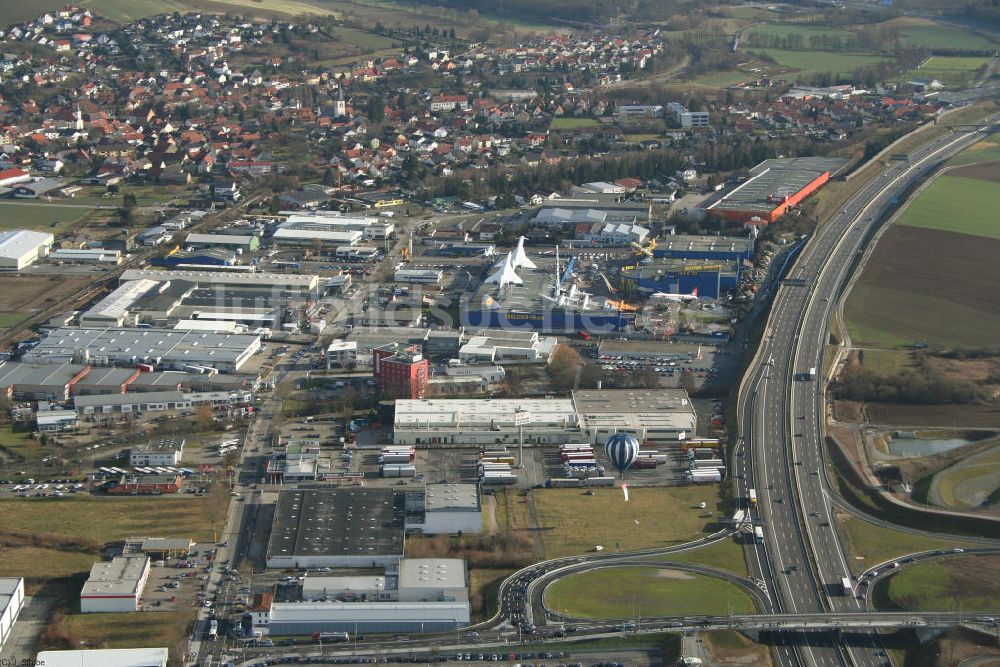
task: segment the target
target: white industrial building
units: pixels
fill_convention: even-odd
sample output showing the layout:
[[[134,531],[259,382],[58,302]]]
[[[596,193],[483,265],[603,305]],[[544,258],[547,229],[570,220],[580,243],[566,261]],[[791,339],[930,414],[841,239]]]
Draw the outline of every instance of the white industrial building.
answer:
[[[439,269],[414,269],[402,268],[395,271],[393,278],[394,282],[414,284],[439,284],[444,276],[444,271]]]
[[[80,593],[80,603],[81,613],[113,612],[133,612],[139,609],[144,588],[150,572],[150,559],[145,556],[115,557],[111,562],[98,562],[93,565],[91,572]]]
[[[535,331],[492,329],[480,329],[469,336],[459,350],[459,360],[464,364],[503,363],[511,364],[526,363],[548,363],[558,342],[558,338],[541,336]]]
[[[41,363],[67,363],[78,360],[97,365],[113,365],[134,366],[139,362],[166,369],[203,372],[207,369],[227,373],[236,373],[261,347],[261,336],[254,334],[221,334],[199,331],[188,331],[142,328],[83,328],[64,327],[51,330],[43,336],[37,345],[23,355],[23,361]]]
[[[166,667],[168,660],[168,648],[158,648],[110,649],[70,650],[41,651],[37,655],[37,659],[33,664],[49,667]]]
[[[451,630],[467,626],[470,618],[468,602],[272,602],[267,618],[267,632],[276,635],[299,635],[317,632],[378,633],[429,632]],[[265,634],[264,627],[255,627],[261,634]]]
[[[602,223],[595,226],[590,233],[586,235],[586,239],[596,243],[608,245],[623,245],[631,243],[643,243],[649,234],[649,229],[634,223]]]
[[[221,408],[236,407],[248,404],[252,397],[251,392],[244,390],[224,391],[182,392],[178,390],[135,392],[123,394],[109,394],[74,396],[74,406],[79,416],[106,415],[125,415],[172,410],[189,410],[205,404]]]
[[[13,271],[20,271],[33,263],[38,259],[47,255],[54,242],[54,236],[50,233],[40,232],[29,230],[8,230],[0,233],[0,270]]]
[[[0,652],[11,635],[15,623],[24,604],[24,579],[19,577],[2,577],[0,581]]]
[[[103,249],[84,249],[68,248],[54,250],[49,253],[48,257],[50,261],[60,263],[83,264],[116,265],[120,264],[122,260],[121,252],[117,250]]]
[[[129,269],[122,273],[121,281],[148,279],[164,282],[183,281],[198,285],[216,285],[236,287],[269,287],[277,289],[289,295],[307,296],[316,293],[319,288],[319,276],[312,274],[303,275],[261,272],[245,273],[236,273],[224,271]]]
[[[339,368],[347,368],[359,362],[358,353],[358,341],[334,340],[328,347],[326,351],[326,360],[328,369]],[[371,362],[369,357],[367,366]]]
[[[318,231],[360,231],[365,240],[384,240],[390,238],[395,229],[394,223],[385,219],[374,217],[367,217],[345,216],[335,211],[318,211],[306,213],[291,213],[286,221],[279,224],[278,229],[292,229]]]
[[[579,441],[581,436],[572,401],[564,398],[545,399],[522,398],[518,399],[401,399],[396,401],[393,440],[395,444],[410,445],[443,444],[510,444],[518,442],[519,428],[523,428],[525,443],[554,444]]]
[[[442,483],[427,485],[423,491],[409,492],[406,498],[407,519],[406,524],[407,531],[418,531],[424,534],[478,534],[482,532],[482,517],[479,490],[476,484]]]
[[[356,633],[379,632],[426,632],[448,630],[469,625],[468,584],[464,559],[404,559],[380,572],[344,576],[308,575],[302,583],[302,602],[274,602],[270,596],[262,596],[251,612],[255,633],[277,635],[299,635],[317,632],[343,632]]]
[[[546,444],[581,442],[601,444],[615,432],[633,433],[638,439],[667,442],[684,440],[694,435],[697,423],[697,415],[685,389],[658,389],[584,390],[573,392],[572,398],[492,399],[401,399],[396,401],[393,442],[402,445],[453,444],[459,445],[516,444],[522,435],[525,443]]]
[[[162,438],[131,447],[129,451],[129,465],[133,467],[148,466],[175,466],[179,464],[183,455],[183,449],[186,442],[184,438]]]
[[[158,281],[147,279],[122,282],[116,289],[81,314],[79,320],[80,326],[93,328],[133,326],[139,322],[136,314],[130,312],[131,307],[142,297],[161,285]]]
[[[364,236],[363,231],[348,229],[305,229],[297,227],[280,227],[272,234],[272,241],[280,244],[299,245],[310,245],[318,243],[324,246],[338,247],[343,246],[353,246],[359,243]]]
[[[640,441],[649,440],[660,442],[681,441],[694,436],[698,418],[693,405],[685,389],[669,388],[654,389],[578,390],[573,392],[572,399],[574,412],[588,442],[600,444],[617,431],[635,435]]]

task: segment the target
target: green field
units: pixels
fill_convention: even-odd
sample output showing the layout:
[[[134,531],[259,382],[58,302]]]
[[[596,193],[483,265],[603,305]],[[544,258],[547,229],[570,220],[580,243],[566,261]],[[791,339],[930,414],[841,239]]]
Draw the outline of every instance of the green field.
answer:
[[[597,127],[601,124],[596,119],[581,117],[558,117],[551,120],[550,127],[551,130],[564,130],[585,129]]]
[[[656,560],[699,564],[718,568],[742,576],[748,576],[749,572],[747,568],[743,547],[734,540],[726,539],[708,546],[693,550],[659,556]]]
[[[928,22],[928,24],[912,25],[906,25],[900,29],[905,45],[933,49],[937,48],[945,49],[989,50],[997,48],[997,44],[976,33],[956,27]]]
[[[752,613],[756,608],[750,596],[729,582],[700,575],[652,567],[611,567],[582,573],[562,578],[547,588],[545,595],[546,603],[551,609],[573,617],[601,619],[634,619],[646,616],[662,616],[692,614]]]
[[[723,70],[705,74],[694,79],[692,83],[696,85],[712,88],[723,88],[750,80],[755,78],[754,75],[738,70]]]
[[[904,568],[877,586],[874,599],[880,608],[919,611],[962,611],[971,613],[982,612],[997,613],[1000,609],[1000,556],[958,556],[942,560],[918,563]]]
[[[101,543],[136,535],[153,535],[189,537],[198,542],[210,541],[213,537],[210,518],[205,510],[207,496],[193,498],[141,497],[118,498],[90,496],[77,496],[51,499],[17,498],[0,500],[0,516],[4,516],[0,530],[24,534],[43,533],[52,537],[91,540]],[[224,513],[219,513],[220,527]]]
[[[899,372],[905,368],[913,366],[912,353],[907,350],[881,350],[865,349],[863,352],[863,365],[865,369],[886,375],[893,375]]]
[[[843,30],[820,26],[788,24],[778,23],[772,23],[754,27],[751,31],[752,34],[756,34],[785,37],[792,35],[801,35],[807,46],[811,37],[824,35],[830,37],[839,37],[843,39],[852,37],[852,32],[847,30]]]
[[[975,144],[950,160],[948,164],[954,166],[976,164],[993,161],[1000,161],[1000,144],[996,141],[987,139]]]
[[[848,553],[850,554],[855,570],[859,572],[865,569],[907,554],[915,552],[970,545],[949,540],[916,535],[886,527],[876,525],[866,521],[852,517],[842,517],[840,522],[843,529]]]
[[[886,57],[832,52],[808,51],[795,51],[775,49],[752,49],[751,53],[764,54],[773,58],[775,62],[783,67],[797,71],[805,75],[820,73],[830,73],[836,75],[847,75],[860,68],[888,60]]]
[[[697,510],[694,506],[704,501],[713,509],[718,498],[716,491],[696,486],[682,487],[635,487],[630,490],[630,502],[624,503],[621,489],[609,488],[595,489],[592,497],[579,489],[546,489],[530,494],[536,523],[535,529],[542,542],[545,559],[596,551],[594,547],[601,546],[608,551],[627,551],[672,545],[696,539],[717,529],[713,518],[704,518],[705,510]]]
[[[974,82],[978,68],[988,62],[989,58],[977,57],[945,56],[933,56],[922,66],[914,69],[897,78],[898,82],[903,82],[918,78],[937,79],[947,86],[953,87],[970,84]]]
[[[52,233],[57,235],[88,214],[90,209],[74,205],[52,204],[31,201],[33,202],[0,202],[0,229],[29,228]]]
[[[977,179],[944,175],[936,179],[914,199],[896,224],[904,226],[925,228],[1000,239],[1000,222],[994,208],[982,205],[987,202],[1000,202],[1000,183],[992,183]]]
[[[8,328],[13,326],[24,320],[27,317],[27,313],[11,312],[6,312],[0,311],[0,328]]]

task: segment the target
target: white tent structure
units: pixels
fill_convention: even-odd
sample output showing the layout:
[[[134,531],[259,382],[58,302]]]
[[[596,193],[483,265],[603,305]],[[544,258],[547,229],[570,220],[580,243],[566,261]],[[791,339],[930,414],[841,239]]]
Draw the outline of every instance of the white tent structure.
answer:
[[[538,267],[528,258],[524,248],[524,243],[526,239],[524,236],[519,237],[517,246],[513,253],[513,259],[512,261],[514,269],[522,268],[535,269]]]
[[[502,261],[498,270],[497,270],[484,281],[488,284],[498,284],[501,288],[507,285],[522,285],[523,281],[516,273],[512,256],[509,252]]]

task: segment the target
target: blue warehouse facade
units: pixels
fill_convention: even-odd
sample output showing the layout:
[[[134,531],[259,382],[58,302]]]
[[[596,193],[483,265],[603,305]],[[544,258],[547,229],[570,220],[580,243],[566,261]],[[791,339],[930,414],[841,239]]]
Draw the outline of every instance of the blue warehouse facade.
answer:
[[[694,261],[668,259],[623,269],[621,276],[622,282],[642,294],[648,295],[657,292],[688,294],[697,289],[699,297],[715,299],[729,291],[735,290],[738,285],[742,261],[728,261],[714,260]]]
[[[725,261],[747,262],[752,261],[754,254],[754,241],[747,237],[728,237],[675,235],[659,241],[653,252],[654,259],[718,260]]]

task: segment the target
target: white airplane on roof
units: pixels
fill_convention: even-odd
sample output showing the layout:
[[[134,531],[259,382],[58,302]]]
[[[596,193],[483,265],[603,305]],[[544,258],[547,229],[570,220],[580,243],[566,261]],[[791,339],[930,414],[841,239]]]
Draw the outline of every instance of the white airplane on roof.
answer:
[[[684,302],[696,300],[698,297],[698,288],[696,287],[692,289],[690,294],[675,293],[657,292],[653,293],[650,298],[654,299],[658,299],[676,302]]]

